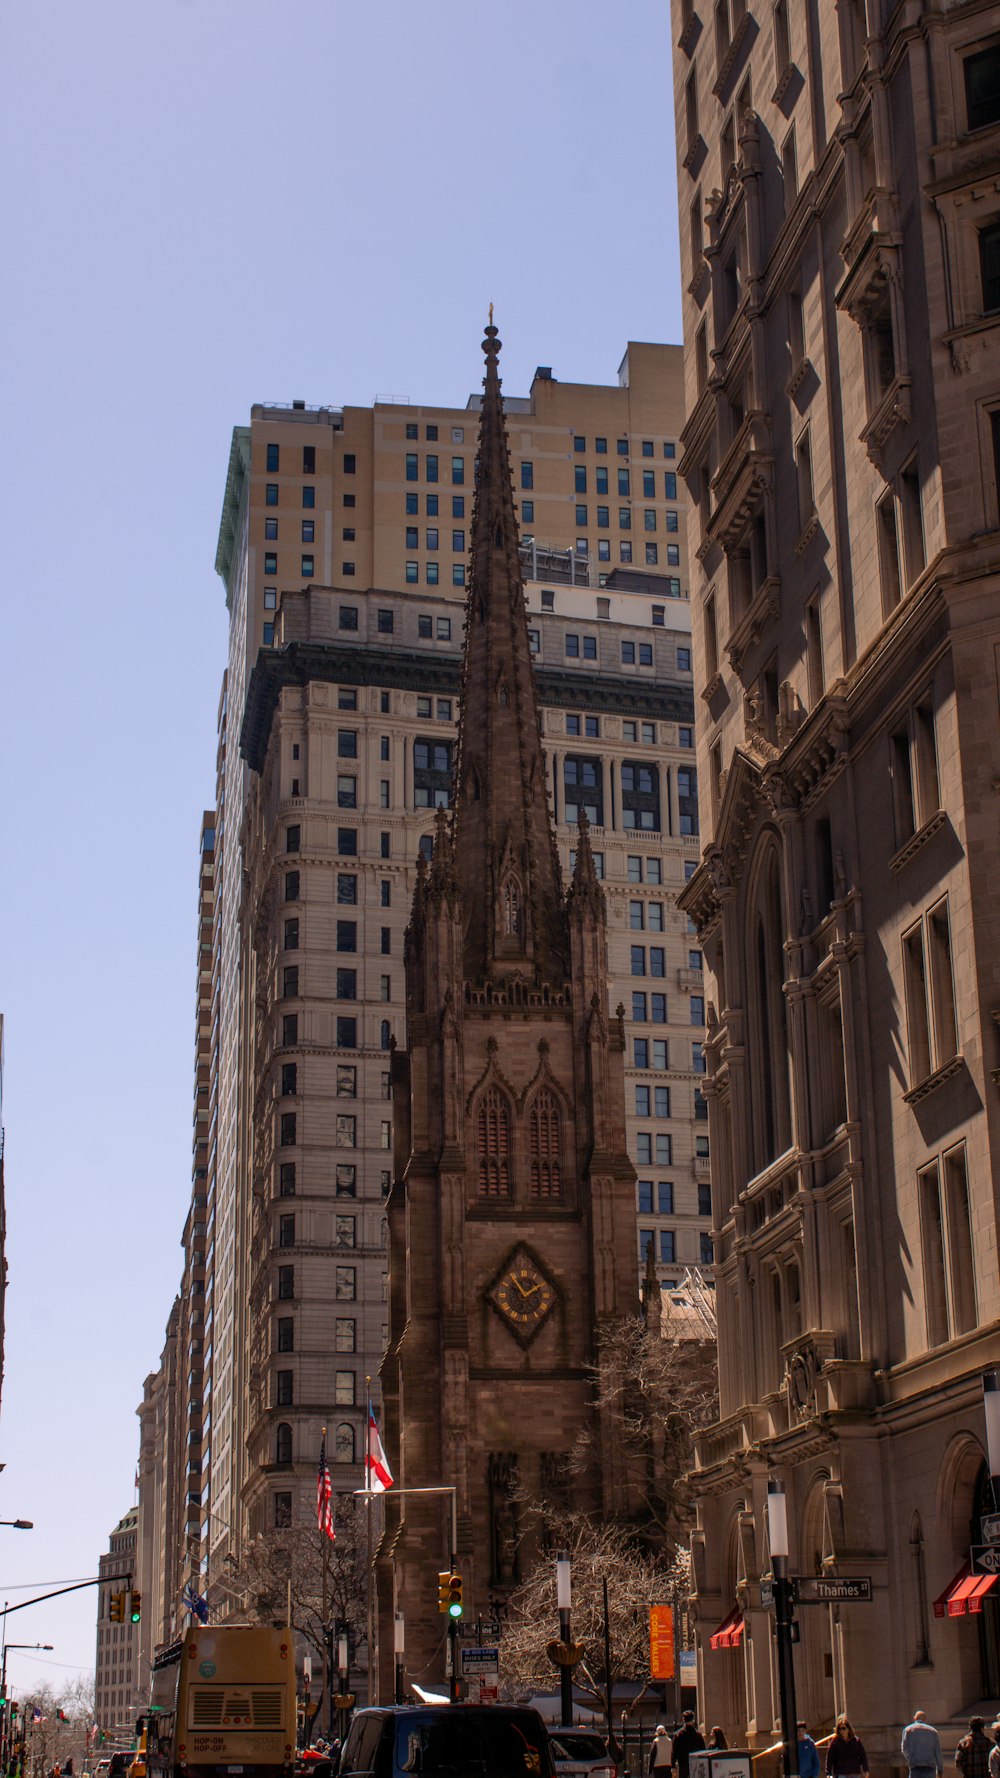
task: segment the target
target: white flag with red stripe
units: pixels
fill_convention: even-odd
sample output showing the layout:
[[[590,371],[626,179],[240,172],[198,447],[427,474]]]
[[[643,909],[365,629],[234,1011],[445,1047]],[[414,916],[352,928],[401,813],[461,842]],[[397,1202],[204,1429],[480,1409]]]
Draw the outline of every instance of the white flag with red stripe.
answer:
[[[368,1441],[366,1461],[367,1481],[368,1488],[374,1492],[383,1492],[393,1485],[393,1479],[378,1432],[373,1409],[369,1406]]]

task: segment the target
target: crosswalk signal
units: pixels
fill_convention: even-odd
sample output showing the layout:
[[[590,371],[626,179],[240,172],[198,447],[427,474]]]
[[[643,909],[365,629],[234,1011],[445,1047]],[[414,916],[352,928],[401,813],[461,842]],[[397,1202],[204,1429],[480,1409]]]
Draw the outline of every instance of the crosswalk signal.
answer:
[[[111,1622],[124,1623],[125,1619],[125,1593],[122,1591],[111,1595],[109,1610],[109,1618]]]
[[[460,1619],[463,1614],[463,1583],[461,1575],[456,1572],[452,1572],[449,1577],[448,1606],[447,1605],[448,1615],[453,1619]]]
[[[141,1593],[133,1590],[130,1594],[130,1622],[137,1625],[141,1619]]]

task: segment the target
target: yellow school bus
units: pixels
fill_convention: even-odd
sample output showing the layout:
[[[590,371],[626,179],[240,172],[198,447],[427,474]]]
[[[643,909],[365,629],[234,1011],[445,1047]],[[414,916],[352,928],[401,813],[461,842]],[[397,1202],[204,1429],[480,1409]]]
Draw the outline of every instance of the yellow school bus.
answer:
[[[150,1706],[147,1721],[147,1778],[289,1778],[294,1764],[296,1712],[294,1643],[291,1631],[261,1628],[196,1625],[188,1629],[181,1641],[154,1659]]]

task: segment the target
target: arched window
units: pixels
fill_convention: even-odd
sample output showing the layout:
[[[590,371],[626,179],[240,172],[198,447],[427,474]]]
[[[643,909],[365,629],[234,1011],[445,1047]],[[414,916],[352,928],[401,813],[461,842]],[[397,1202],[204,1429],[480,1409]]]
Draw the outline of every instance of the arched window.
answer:
[[[480,1101],[477,1118],[478,1196],[485,1198],[499,1198],[512,1196],[512,1169],[511,1164],[512,1128],[510,1107],[506,1097],[498,1087],[490,1086]]]
[[[522,932],[522,898],[520,881],[514,876],[508,876],[504,882],[502,890],[502,912],[504,936],[520,937]]]
[[[355,1428],[349,1423],[342,1423],[337,1426],[335,1444],[335,1461],[340,1464],[353,1464],[355,1460]]]
[[[292,1461],[292,1429],[289,1423],[281,1423],[276,1427],[275,1444],[275,1463],[280,1466],[289,1466]]]
[[[559,1199],[562,1195],[560,1111],[555,1095],[548,1089],[543,1089],[536,1097],[531,1108],[529,1134],[531,1173],[531,1197],[541,1199]]]

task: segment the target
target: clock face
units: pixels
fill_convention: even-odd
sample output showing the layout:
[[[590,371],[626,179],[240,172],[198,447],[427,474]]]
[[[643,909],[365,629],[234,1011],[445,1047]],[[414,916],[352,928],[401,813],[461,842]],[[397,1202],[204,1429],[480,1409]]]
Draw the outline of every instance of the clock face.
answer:
[[[490,1301],[513,1333],[525,1343],[537,1332],[555,1304],[556,1296],[554,1288],[532,1255],[523,1247],[519,1247],[505,1261],[489,1292]]]

